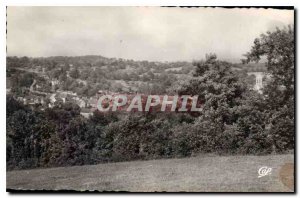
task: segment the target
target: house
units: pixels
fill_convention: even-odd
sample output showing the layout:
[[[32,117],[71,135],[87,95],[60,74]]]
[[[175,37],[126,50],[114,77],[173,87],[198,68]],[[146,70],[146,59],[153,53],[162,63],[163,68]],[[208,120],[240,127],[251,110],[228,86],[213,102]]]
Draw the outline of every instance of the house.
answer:
[[[82,99],[80,98],[76,100],[76,104],[81,108],[85,108],[86,106],[86,102]]]
[[[51,81],[51,85],[54,86],[59,84],[59,81],[56,79],[52,79]]]
[[[81,108],[81,112],[80,113],[83,117],[88,118],[93,115],[93,113],[92,109],[86,108]]]
[[[64,92],[60,92],[56,94],[56,98],[58,98],[62,99],[63,103],[67,102],[66,101],[66,97],[67,99],[68,94]]]
[[[40,85],[36,84],[36,89],[40,89],[42,87]]]
[[[27,103],[27,99],[24,97],[17,97],[17,101],[18,101],[24,104],[25,106]]]
[[[87,102],[87,107],[96,108],[97,108],[98,98],[99,97],[91,97]]]
[[[34,105],[35,103],[35,98],[33,96],[29,95],[30,96],[25,96],[24,101],[25,106],[26,104],[30,105]]]
[[[85,87],[87,85],[87,81],[79,79],[75,80],[80,84],[84,85]]]
[[[56,96],[55,92],[54,94],[51,94],[50,98],[49,96],[50,103],[54,103],[56,100],[55,94]]]
[[[63,100],[61,98],[57,98],[55,102],[54,101],[54,105],[59,105],[63,103]]]

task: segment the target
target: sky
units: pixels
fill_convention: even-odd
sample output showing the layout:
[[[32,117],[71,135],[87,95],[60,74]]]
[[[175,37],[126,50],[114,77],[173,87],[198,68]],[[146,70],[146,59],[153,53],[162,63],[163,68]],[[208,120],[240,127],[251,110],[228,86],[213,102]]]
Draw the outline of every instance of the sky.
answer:
[[[259,35],[277,27],[282,28],[287,25],[294,25],[294,10],[258,9],[235,9],[213,8],[177,8],[155,7],[7,7],[7,56],[27,56],[31,57],[97,55],[127,59],[157,61],[189,61],[203,59],[207,53],[216,53],[219,59],[229,60],[235,62],[239,61],[251,48],[253,42]]]

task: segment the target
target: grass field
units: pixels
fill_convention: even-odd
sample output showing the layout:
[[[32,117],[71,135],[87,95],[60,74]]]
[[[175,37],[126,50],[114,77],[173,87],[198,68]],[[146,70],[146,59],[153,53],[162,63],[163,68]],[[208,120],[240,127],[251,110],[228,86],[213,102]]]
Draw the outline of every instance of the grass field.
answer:
[[[294,158],[291,153],[286,155],[248,156],[202,156],[179,159],[168,159],[145,161],[135,161],[84,166],[63,167],[55,168],[15,171],[7,172],[7,189],[36,189],[57,190],[61,189],[68,190],[87,190],[110,191],[172,191],[186,191],[217,192],[221,191],[226,192],[230,191],[237,192],[241,191],[260,192],[268,192],[273,191],[280,192],[285,191],[292,192],[294,188],[289,188],[283,184],[280,174],[281,168],[287,163],[294,163]],[[258,169],[263,166],[267,166],[272,168],[271,174],[258,179]]]

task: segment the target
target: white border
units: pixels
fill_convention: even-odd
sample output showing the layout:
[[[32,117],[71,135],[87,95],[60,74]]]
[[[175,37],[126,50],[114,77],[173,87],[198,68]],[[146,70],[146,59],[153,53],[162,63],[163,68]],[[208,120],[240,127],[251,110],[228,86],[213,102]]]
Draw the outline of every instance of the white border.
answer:
[[[68,1],[64,0],[50,0],[46,1],[32,0],[2,0],[0,10],[0,30],[1,34],[0,39],[0,64],[1,62],[0,83],[1,93],[0,101],[2,113],[0,118],[1,136],[0,140],[1,158],[2,163],[0,164],[1,174],[1,179],[0,183],[1,191],[1,197],[7,197],[11,195],[6,192],[6,153],[5,155],[6,145],[6,85],[5,81],[6,77],[5,67],[6,63],[5,59],[6,55],[6,6],[97,6],[167,6],[175,6],[179,5],[186,6],[190,5],[197,6],[295,6],[296,9],[299,9],[299,0],[284,0],[286,1],[278,0],[238,0],[210,0],[206,1],[200,0],[150,0],[109,0],[105,1],[101,0],[72,0]],[[147,194],[151,197],[160,197],[166,195],[161,195]],[[207,197],[216,196],[216,195],[201,194],[201,196]],[[297,130],[297,142],[299,145],[299,134]],[[297,93],[299,93],[299,81],[298,79],[297,88]],[[85,197],[87,194],[78,194],[79,197]],[[297,57],[299,57],[299,49],[297,43]],[[299,78],[300,74],[299,69],[297,69],[297,77]],[[299,115],[297,115],[297,123],[300,123]],[[297,182],[297,190],[299,190],[299,179]],[[298,20],[295,20],[296,28],[298,25]],[[263,198],[263,194],[255,196]],[[65,195],[61,194],[56,197],[62,197]],[[179,197],[182,197],[186,195],[180,194]],[[108,196],[103,194],[98,194],[101,196]],[[299,102],[298,94],[297,96],[297,102]],[[34,195],[40,197],[43,195]],[[280,195],[284,197],[289,195]],[[117,195],[109,195],[110,197]],[[173,196],[172,194],[167,196]]]
[[[243,0],[232,0],[228,1],[220,0],[211,0],[207,1],[201,0],[146,0],[104,0],[74,0],[70,1],[64,0],[51,0],[46,1],[30,0],[4,0],[4,4],[10,6],[14,5],[23,6],[37,5],[38,6],[47,6],[54,5],[61,6],[63,5],[68,6],[72,5],[73,6],[79,6],[83,5],[87,6],[89,5],[116,6],[172,6],[178,6],[180,5],[185,6],[189,5],[200,6],[254,6],[293,6],[298,0],[285,0],[284,2],[281,0],[273,0],[269,1],[265,0],[264,1],[258,0],[251,0],[247,1]]]

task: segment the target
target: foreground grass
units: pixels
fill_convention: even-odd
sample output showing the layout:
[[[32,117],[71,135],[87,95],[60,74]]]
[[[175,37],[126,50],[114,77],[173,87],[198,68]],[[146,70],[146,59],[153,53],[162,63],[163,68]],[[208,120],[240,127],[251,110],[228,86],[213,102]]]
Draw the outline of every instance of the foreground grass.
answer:
[[[16,171],[7,172],[7,189],[13,189],[58,190],[62,189],[67,190],[87,190],[110,191],[167,191],[171,192],[184,191],[217,192],[221,191],[225,192],[232,191],[237,192],[241,191],[260,192],[292,192],[294,188],[289,188],[281,182],[280,170],[285,163],[293,163],[294,159],[292,154],[286,155],[248,156],[233,156],[195,157],[179,159],[168,159],[145,161],[138,161],[114,163],[94,165],[66,167]],[[258,169],[263,166],[267,166],[272,168],[271,174],[258,179]]]

